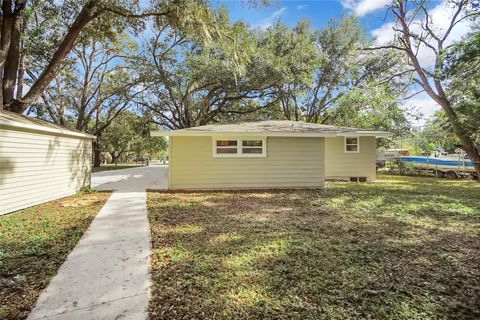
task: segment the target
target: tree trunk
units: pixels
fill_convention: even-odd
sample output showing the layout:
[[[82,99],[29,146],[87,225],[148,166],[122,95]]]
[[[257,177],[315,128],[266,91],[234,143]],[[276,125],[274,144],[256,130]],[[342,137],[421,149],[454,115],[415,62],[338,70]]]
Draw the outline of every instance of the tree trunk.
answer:
[[[466,152],[473,164],[476,172],[479,177],[478,181],[480,182],[480,151],[477,147],[474,140],[459,121],[458,116],[451,104],[449,99],[442,86],[441,79],[437,77],[441,70],[441,60],[439,55],[437,54],[435,65],[435,71],[431,78],[427,74],[422,67],[417,57],[417,53],[413,50],[411,42],[412,35],[410,32],[410,25],[407,18],[407,2],[399,1],[398,6],[398,10],[395,15],[401,24],[402,28],[402,36],[404,49],[412,64],[419,78],[418,82],[429,96],[442,107],[452,127],[454,132],[462,143],[462,149]],[[437,40],[437,48],[438,52],[442,52],[443,48],[443,41]],[[453,28],[456,20],[451,20],[450,24]],[[432,86],[430,80],[432,80],[435,87],[436,93]]]
[[[1,29],[0,31],[1,35],[0,42],[0,79],[4,78],[3,77],[4,69],[4,65],[6,60],[10,45],[11,39],[11,32],[13,24],[14,19],[13,10],[12,12],[13,4],[13,0],[3,0],[2,5]],[[1,105],[0,109],[4,109],[3,104],[3,91],[2,89],[3,85],[3,81],[0,87],[0,101]]]
[[[17,83],[16,99],[19,100],[23,95],[23,91],[25,80],[25,66],[23,48],[23,41],[21,41],[20,48],[19,68],[17,78],[18,78]]]
[[[13,100],[11,104],[8,106],[8,110],[17,113],[22,113],[26,109],[28,104],[33,102],[38,98],[39,98],[55,76],[61,67],[64,60],[73,47],[76,40],[83,28],[91,21],[97,17],[100,12],[97,7],[97,0],[90,0],[85,4],[68,31],[63,40],[53,55],[47,67],[33,84],[30,89],[21,100]]]
[[[3,0],[2,5],[2,15],[0,47],[0,66],[3,68],[10,45],[11,37],[11,32],[14,18],[12,9],[13,5],[13,0]]]
[[[476,172],[477,179],[477,183],[478,181],[480,184],[480,157],[478,149],[474,146],[469,148],[464,146],[464,148],[463,148],[469,157],[473,165]]]
[[[25,6],[25,1],[16,1],[13,13],[13,19],[11,22],[11,29],[10,44],[7,53],[6,59],[3,68],[2,91],[3,89],[3,102],[4,108],[8,109],[8,107],[14,99],[14,93],[16,85],[20,59],[20,51],[21,33],[23,25],[23,13]]]
[[[94,167],[100,167],[101,163],[101,149],[100,144],[97,136],[97,141],[95,141],[93,142],[94,158]]]
[[[469,157],[473,165],[478,177],[477,181],[480,182],[480,151],[477,146],[475,142],[465,131],[462,125],[458,122],[458,117],[447,98],[442,99],[437,101],[440,105],[444,111],[452,126],[453,130],[459,139],[462,144],[462,148],[466,153]]]
[[[116,166],[117,164],[117,152],[115,151],[111,152],[110,153],[112,160],[112,164],[113,162]]]
[[[462,148],[466,153],[470,159],[476,172],[478,177],[477,182],[480,182],[480,153],[475,143],[468,135],[460,133],[456,133],[456,134],[462,143]]]

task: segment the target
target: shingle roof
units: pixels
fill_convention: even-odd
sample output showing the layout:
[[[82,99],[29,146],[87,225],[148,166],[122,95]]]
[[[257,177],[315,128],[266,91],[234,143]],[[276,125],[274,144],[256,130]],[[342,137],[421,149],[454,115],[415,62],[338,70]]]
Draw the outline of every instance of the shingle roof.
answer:
[[[72,136],[95,139],[95,136],[76,130],[70,129],[60,125],[50,122],[43,120],[22,115],[7,111],[1,110],[0,113],[0,124],[2,127],[4,126],[28,129],[50,133],[54,133]]]
[[[214,124],[162,132],[158,131],[153,131],[151,136],[179,136],[183,135],[188,136],[200,135],[204,136],[209,135],[220,135],[224,134],[228,135],[239,134],[270,136],[346,136],[350,135],[369,136],[390,136],[390,133],[382,131],[371,131],[358,128],[343,127],[302,122],[300,121],[278,120],[268,120],[270,121],[247,122],[231,124]]]

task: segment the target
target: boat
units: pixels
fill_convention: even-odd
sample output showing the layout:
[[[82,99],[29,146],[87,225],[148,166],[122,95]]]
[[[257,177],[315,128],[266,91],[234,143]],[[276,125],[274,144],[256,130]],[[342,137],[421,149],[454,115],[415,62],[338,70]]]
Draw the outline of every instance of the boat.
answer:
[[[454,178],[475,173],[474,167],[468,156],[459,154],[448,154],[450,155],[432,156],[403,156],[395,157],[395,160],[413,167],[414,169],[427,170],[439,176],[445,176]]]

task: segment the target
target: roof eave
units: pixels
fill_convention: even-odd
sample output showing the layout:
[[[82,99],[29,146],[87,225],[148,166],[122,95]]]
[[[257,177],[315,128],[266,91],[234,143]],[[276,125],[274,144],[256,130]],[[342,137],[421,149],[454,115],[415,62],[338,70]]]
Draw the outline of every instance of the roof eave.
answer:
[[[187,131],[151,131],[150,134],[152,137],[167,136],[237,136],[252,136],[285,137],[338,137],[361,136],[387,137],[391,137],[393,134],[388,132],[378,131],[365,131],[343,132],[326,133],[316,132],[254,132],[217,132],[199,131],[195,132]]]
[[[3,126],[17,129],[30,130],[41,132],[56,134],[61,135],[75,137],[80,138],[84,138],[95,140],[96,136],[84,133],[76,132],[74,131],[57,129],[38,125],[23,123],[5,119],[0,119],[0,126]]]

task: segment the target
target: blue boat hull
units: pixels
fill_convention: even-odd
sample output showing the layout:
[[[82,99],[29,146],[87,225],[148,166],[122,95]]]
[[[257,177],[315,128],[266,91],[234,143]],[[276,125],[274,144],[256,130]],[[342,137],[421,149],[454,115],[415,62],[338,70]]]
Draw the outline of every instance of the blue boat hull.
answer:
[[[441,158],[427,157],[408,156],[402,157],[395,158],[399,161],[403,162],[407,164],[411,164],[417,167],[444,170],[455,170],[470,171],[474,171],[473,163],[469,160],[465,159],[458,160]]]

